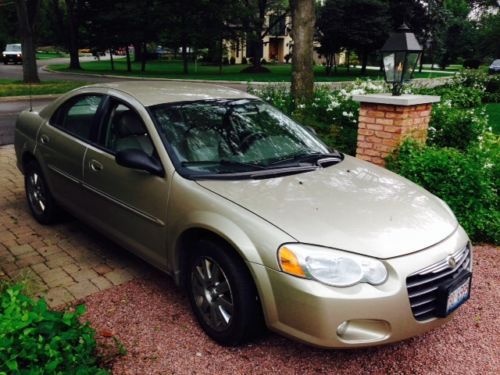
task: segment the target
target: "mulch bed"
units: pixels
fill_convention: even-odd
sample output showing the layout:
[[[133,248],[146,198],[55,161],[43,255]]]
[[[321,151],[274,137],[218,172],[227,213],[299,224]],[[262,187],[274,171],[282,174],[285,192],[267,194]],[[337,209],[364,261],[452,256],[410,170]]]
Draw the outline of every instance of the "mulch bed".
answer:
[[[88,310],[84,317],[96,329],[99,351],[103,358],[103,364],[116,374],[260,374],[276,373],[285,374],[298,373],[302,374],[317,373],[354,374],[366,373],[383,374],[497,374],[500,368],[500,255],[499,248],[489,245],[475,246],[472,298],[459,309],[453,320],[444,326],[418,337],[399,343],[367,349],[347,350],[324,350],[310,347],[270,333],[253,343],[237,348],[221,347],[209,339],[198,326],[191,312],[187,299],[167,276],[153,271],[147,278],[133,280],[126,284],[92,295],[84,300]],[[116,355],[121,343],[126,350],[126,354]]]

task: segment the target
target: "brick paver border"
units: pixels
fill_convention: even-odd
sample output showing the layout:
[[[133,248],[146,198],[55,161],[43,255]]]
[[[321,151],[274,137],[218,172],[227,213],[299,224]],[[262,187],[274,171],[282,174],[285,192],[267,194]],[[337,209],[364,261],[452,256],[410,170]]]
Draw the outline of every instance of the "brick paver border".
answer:
[[[16,166],[16,160],[13,146],[1,146],[0,151],[0,278],[15,280],[19,278],[27,278],[31,280],[37,296],[44,296],[51,307],[55,307],[80,299],[97,292],[126,282],[151,271],[152,267],[106,239],[77,220],[70,218],[66,221],[53,226],[42,226],[31,217],[25,198],[23,177]]]

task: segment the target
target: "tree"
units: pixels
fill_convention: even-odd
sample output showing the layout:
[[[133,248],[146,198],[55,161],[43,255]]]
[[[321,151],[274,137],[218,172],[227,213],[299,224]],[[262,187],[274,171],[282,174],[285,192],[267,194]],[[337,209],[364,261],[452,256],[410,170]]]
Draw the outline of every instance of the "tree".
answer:
[[[294,43],[292,53],[292,75],[291,92],[294,99],[295,103],[303,102],[312,98],[314,87],[313,56],[313,43],[315,23],[315,0],[290,0],[290,4],[292,17],[292,38]]]
[[[391,26],[388,3],[383,0],[327,0],[324,5],[323,9],[328,9],[322,14],[321,23],[322,41],[332,40],[333,48],[343,48],[347,50],[353,50],[357,52],[361,59],[362,66],[361,73],[365,75],[369,55],[381,47],[388,36]],[[362,14],[367,14],[367,17],[361,17]]]
[[[26,83],[39,83],[40,81],[38,76],[36,60],[36,50],[35,46],[36,30],[36,21],[39,9],[40,9],[40,0],[17,0],[15,1],[19,27],[22,43],[23,65],[23,81]]]
[[[500,57],[500,45],[499,41],[500,35],[500,12],[495,14],[488,14],[483,16],[480,21],[479,36],[479,48],[483,53],[483,57],[496,58]]]
[[[391,26],[389,14],[389,10],[387,2],[382,0],[342,0],[344,5],[344,24],[347,30],[346,48],[356,51],[361,60],[361,75],[366,74],[366,70],[369,54],[381,48],[388,36]],[[359,17],[363,14],[367,14],[367,17]]]
[[[246,33],[247,50],[251,53],[247,55],[250,56],[252,61],[252,66],[243,70],[243,72],[260,73],[266,73],[270,70],[261,66],[262,53],[263,49],[263,40],[279,22],[286,18],[289,12],[288,1],[282,0],[244,0],[243,7],[244,11],[241,14],[241,20],[242,30]],[[265,22],[269,18],[269,22]]]
[[[467,48],[468,43],[470,47],[469,34],[472,31],[471,22],[468,18],[471,8],[468,0],[443,0],[442,4],[444,19],[443,27],[436,33],[438,63],[442,68],[446,68],[450,64],[456,61],[460,57],[464,57],[464,52]]]
[[[337,69],[337,63],[335,56],[345,45],[348,30],[343,23],[344,15],[343,13],[344,9],[340,6],[338,1],[326,1],[318,10],[318,16],[316,25],[317,29],[316,39],[319,43],[317,50],[321,55],[325,56],[326,62],[326,74],[330,76],[332,68]]]
[[[13,39],[17,33],[17,28],[18,23],[17,18],[16,8],[14,3],[5,3],[0,5],[0,50],[5,44],[9,43],[18,42],[18,40]]]

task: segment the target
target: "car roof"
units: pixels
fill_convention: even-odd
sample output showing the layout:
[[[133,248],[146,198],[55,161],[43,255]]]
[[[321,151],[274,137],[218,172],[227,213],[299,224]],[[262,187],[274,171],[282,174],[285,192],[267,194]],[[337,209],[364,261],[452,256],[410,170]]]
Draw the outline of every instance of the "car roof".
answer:
[[[176,102],[205,100],[224,99],[257,98],[245,92],[220,85],[194,82],[164,81],[138,80],[136,81],[123,81],[112,83],[95,84],[89,87],[98,87],[121,91],[130,95],[146,106]]]

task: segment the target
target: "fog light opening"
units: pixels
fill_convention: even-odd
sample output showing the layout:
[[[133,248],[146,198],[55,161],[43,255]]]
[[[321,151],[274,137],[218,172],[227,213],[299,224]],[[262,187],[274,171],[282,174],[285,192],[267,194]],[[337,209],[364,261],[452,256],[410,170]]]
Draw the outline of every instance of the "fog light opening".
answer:
[[[355,320],[348,320],[341,323],[337,328],[336,332],[339,339],[344,342],[353,343],[364,343],[382,341],[388,338],[391,333],[391,327],[388,321],[371,319],[357,319]]]
[[[348,321],[343,321],[337,328],[337,334],[339,337],[343,337],[347,330],[348,326]]]

